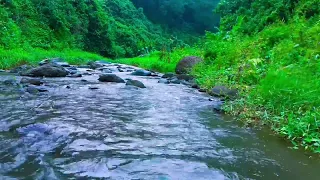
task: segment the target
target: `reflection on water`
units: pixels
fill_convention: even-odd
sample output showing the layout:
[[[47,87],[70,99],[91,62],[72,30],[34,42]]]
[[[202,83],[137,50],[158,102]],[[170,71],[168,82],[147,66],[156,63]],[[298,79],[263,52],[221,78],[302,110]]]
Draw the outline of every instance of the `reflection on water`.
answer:
[[[171,85],[159,84],[157,78],[137,77],[131,77],[126,73],[116,73],[123,78],[128,77],[142,81],[148,89],[138,89],[121,84],[99,83],[97,75],[83,77],[89,82],[68,78],[45,79],[49,92],[37,95],[23,94],[19,88],[1,84],[0,91],[0,179],[75,179],[79,178],[98,179],[152,179],[163,180],[172,179],[176,180],[229,179],[302,179],[318,179],[317,171],[320,167],[320,162],[314,159],[310,159],[302,153],[288,149],[286,144],[262,131],[257,132],[237,126],[235,122],[212,111],[213,102],[208,101],[208,96],[182,85]],[[1,81],[12,77],[3,73],[0,77]],[[100,88],[94,91],[88,88],[93,85]],[[72,88],[67,89],[66,84]]]

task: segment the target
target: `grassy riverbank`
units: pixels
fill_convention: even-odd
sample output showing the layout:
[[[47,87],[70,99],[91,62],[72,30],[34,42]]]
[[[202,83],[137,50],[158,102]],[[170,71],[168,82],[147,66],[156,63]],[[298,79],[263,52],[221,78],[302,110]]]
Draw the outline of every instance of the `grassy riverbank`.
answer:
[[[107,59],[99,55],[91,53],[78,50],[66,50],[62,51],[54,50],[32,49],[25,50],[23,49],[16,49],[8,50],[0,49],[0,69],[8,69],[24,64],[36,64],[40,61],[47,58],[54,58],[58,57],[63,59],[71,64],[84,64],[88,62],[90,60],[107,60]]]

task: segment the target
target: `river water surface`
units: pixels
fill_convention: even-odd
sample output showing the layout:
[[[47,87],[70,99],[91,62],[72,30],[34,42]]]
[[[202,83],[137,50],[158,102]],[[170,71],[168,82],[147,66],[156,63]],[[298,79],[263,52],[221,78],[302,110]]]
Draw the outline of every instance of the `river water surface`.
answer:
[[[139,89],[122,84],[102,83],[98,82],[98,74],[76,78],[45,78],[46,88],[50,91],[34,95],[22,92],[19,88],[11,87],[2,83],[5,79],[20,79],[12,74],[1,73],[0,78],[0,179],[98,179],[131,180],[185,180],[260,179],[267,180],[282,179],[286,180],[305,179],[319,179],[320,163],[318,159],[308,157],[302,152],[289,149],[287,144],[265,131],[255,131],[238,126],[232,119],[218,114],[212,111],[215,101],[209,101],[209,96],[183,85],[173,85],[159,84],[157,77],[134,77],[125,72],[116,74],[123,78],[130,78],[142,81],[148,88]],[[96,87],[100,89],[92,90],[88,87]]]

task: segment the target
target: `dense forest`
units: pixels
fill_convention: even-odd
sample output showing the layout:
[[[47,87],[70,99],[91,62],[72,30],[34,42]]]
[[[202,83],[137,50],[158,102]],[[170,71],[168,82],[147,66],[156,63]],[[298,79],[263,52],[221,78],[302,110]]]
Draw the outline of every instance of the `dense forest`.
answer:
[[[192,73],[201,87],[208,90],[216,85],[223,85],[238,89],[241,93],[241,98],[226,103],[225,110],[230,113],[235,115],[248,124],[267,124],[277,133],[287,138],[293,143],[295,148],[303,147],[320,153],[320,53],[320,0],[229,0],[215,1],[203,0],[199,1],[191,0],[72,0],[63,1],[59,0],[46,1],[40,0],[2,0],[0,6],[0,69],[10,68],[23,63],[34,63],[44,58],[60,56],[73,62],[81,63],[89,59],[112,58],[122,63],[131,64],[163,72],[172,72],[179,60],[186,56],[201,56],[205,61],[194,68]],[[137,57],[129,59],[118,59],[125,57]]]

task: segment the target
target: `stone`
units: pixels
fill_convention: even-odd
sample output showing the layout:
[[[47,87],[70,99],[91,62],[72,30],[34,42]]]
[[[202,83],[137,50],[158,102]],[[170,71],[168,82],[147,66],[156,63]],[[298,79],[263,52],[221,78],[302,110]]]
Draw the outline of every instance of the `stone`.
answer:
[[[95,62],[91,61],[92,62],[88,62],[89,68],[93,69],[97,69],[106,66],[104,64],[99,62]]]
[[[219,97],[223,97],[227,98],[234,99],[238,97],[238,90],[234,89],[230,89],[225,86],[215,86],[214,89],[213,87],[209,93],[210,95]]]
[[[160,79],[158,82],[158,83],[169,84],[171,83],[166,79]]]
[[[176,74],[172,73],[167,73],[163,75],[162,78],[172,78],[176,76]]]
[[[27,65],[23,65],[18,67],[17,67],[11,70],[10,69],[10,73],[16,73],[20,75],[26,74],[25,73],[29,70],[33,68],[34,67]]]
[[[191,70],[194,66],[203,61],[200,57],[192,56],[188,56],[190,57],[186,57],[180,61],[177,65],[175,70],[177,74],[186,74],[190,73]]]
[[[90,68],[90,66],[88,65],[79,65],[78,68]]]
[[[141,88],[146,88],[146,86],[141,82],[137,80],[128,80],[126,84],[126,85],[135,86]]]
[[[131,75],[138,76],[150,76],[153,74],[151,72],[146,70],[140,69],[138,70],[137,70],[131,73]]]
[[[10,86],[14,86],[18,85],[18,82],[14,79],[8,79],[2,82],[4,83],[2,84]]]
[[[177,78],[180,80],[191,81],[195,78],[193,76],[185,74],[181,74],[177,75]]]
[[[30,84],[38,86],[42,85],[44,82],[40,79],[33,78],[29,78],[23,77],[20,81],[21,84]]]
[[[170,79],[170,83],[175,84],[180,84],[181,82],[179,79],[175,78],[171,80]]]
[[[121,83],[125,83],[125,81],[121,78],[114,74],[104,74],[100,75],[98,80],[102,82],[110,82]]]
[[[91,86],[88,88],[91,90],[95,90],[99,89],[99,87]]]
[[[26,88],[25,91],[31,94],[35,94],[39,93],[39,90],[36,88],[32,86],[30,86]]]
[[[31,69],[24,74],[24,76],[37,77],[66,77],[68,75],[68,71],[61,66],[53,64],[47,64],[40,66],[36,68]]]
[[[82,74],[80,73],[75,73],[77,74],[72,74],[67,77],[76,78],[82,77]]]

